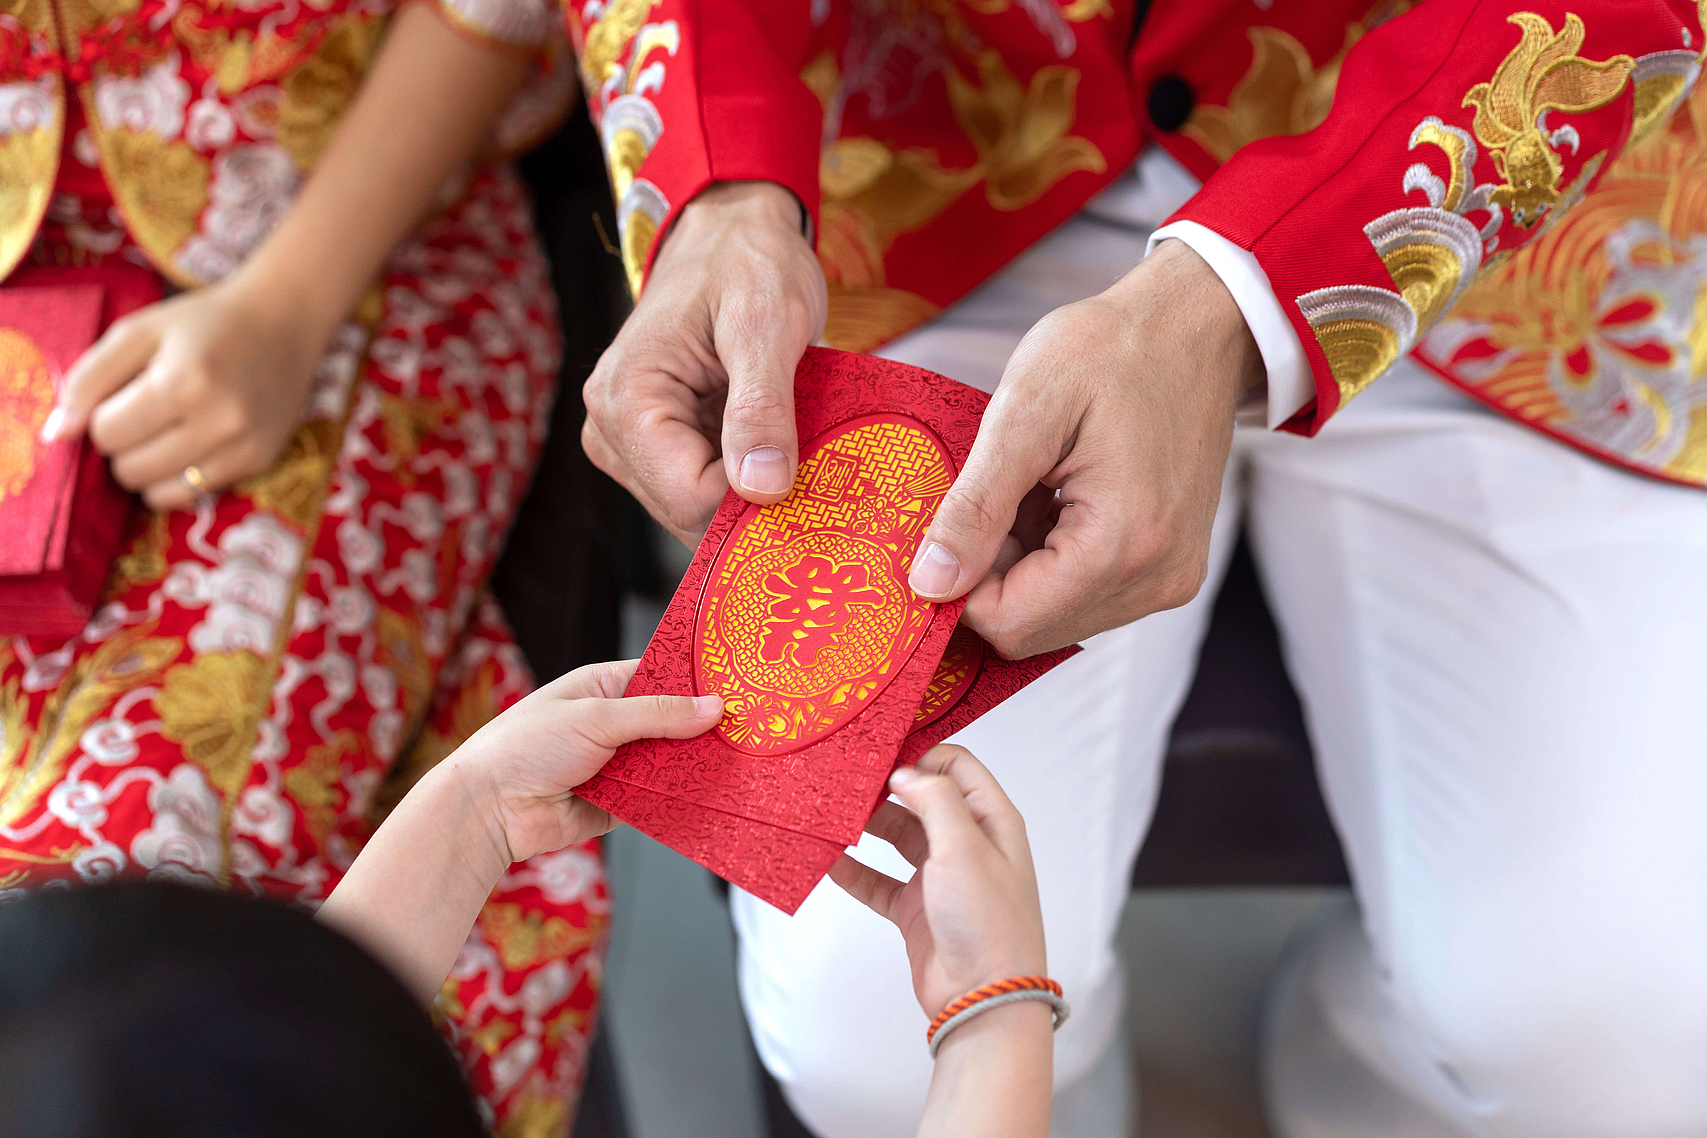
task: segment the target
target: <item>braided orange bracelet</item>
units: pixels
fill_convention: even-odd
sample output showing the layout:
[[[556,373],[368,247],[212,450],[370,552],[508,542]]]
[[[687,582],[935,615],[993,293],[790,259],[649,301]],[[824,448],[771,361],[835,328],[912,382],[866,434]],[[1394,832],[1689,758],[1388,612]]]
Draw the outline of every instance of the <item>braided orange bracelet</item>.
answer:
[[[927,1030],[927,1043],[934,1059],[944,1037],[956,1027],[979,1014],[1010,1003],[1026,1000],[1037,1000],[1049,1003],[1054,1011],[1054,1026],[1058,1029],[1070,1013],[1070,1007],[1064,998],[1060,984],[1045,976],[1026,976],[1011,978],[981,987],[952,1001],[933,1019]]]

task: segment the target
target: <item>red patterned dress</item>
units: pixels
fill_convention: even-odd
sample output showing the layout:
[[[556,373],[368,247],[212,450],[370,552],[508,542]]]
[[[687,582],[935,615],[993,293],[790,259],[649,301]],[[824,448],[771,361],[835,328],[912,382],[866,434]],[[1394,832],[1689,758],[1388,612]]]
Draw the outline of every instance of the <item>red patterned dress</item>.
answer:
[[[380,280],[322,360],[302,424],[274,469],[188,512],[138,514],[95,619],[74,640],[0,639],[0,899],[27,890],[143,873],[313,903],[326,898],[378,820],[415,778],[486,720],[527,692],[533,681],[483,585],[522,494],[545,430],[559,362],[554,302],[524,192],[512,170],[500,164],[477,174],[459,201],[396,249]],[[516,865],[487,904],[437,1002],[491,1123],[504,1136],[566,1133],[597,1004],[608,899],[598,848],[590,843]],[[103,87],[122,107],[63,99],[63,140],[49,202],[26,259],[45,264],[161,263],[133,221],[83,110],[147,124],[176,112],[185,138],[210,116],[239,118],[250,92],[224,99],[211,79],[186,112],[184,76],[156,69]],[[242,140],[216,149],[204,214],[164,276],[219,276],[222,239],[240,257],[289,200],[301,173],[277,162],[281,150]]]

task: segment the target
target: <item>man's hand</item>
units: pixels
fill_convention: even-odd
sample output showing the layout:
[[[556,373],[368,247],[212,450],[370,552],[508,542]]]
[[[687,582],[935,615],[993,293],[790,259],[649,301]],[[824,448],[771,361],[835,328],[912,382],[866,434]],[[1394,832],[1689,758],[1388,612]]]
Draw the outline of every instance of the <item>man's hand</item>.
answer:
[[[1055,310],[1032,328],[1011,357],[961,475],[946,497],[912,565],[914,591],[935,601],[968,595],[963,619],[1004,655],[1016,658],[1063,646],[1192,599],[1205,577],[1210,533],[1231,441],[1234,409],[1241,395],[1264,378],[1260,355],[1237,306],[1221,281],[1188,246],[1169,240],[1105,293]]]
[[[771,183],[726,183],[709,188],[685,208],[654,262],[648,285],[631,316],[584,386],[588,414],[582,441],[593,462],[631,491],[664,526],[689,545],[696,543],[730,485],[749,501],[764,504],[784,499],[793,485],[798,455],[793,400],[793,374],[802,353],[822,333],[827,309],[826,285],[817,258],[801,231],[799,203],[789,192]]]

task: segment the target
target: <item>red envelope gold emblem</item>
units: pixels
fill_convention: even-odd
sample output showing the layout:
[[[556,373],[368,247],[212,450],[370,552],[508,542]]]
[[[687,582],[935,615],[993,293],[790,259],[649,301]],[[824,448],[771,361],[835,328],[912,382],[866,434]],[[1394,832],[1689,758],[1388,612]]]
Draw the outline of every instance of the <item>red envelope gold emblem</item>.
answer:
[[[730,745],[750,755],[781,755],[805,746],[838,729],[878,696],[910,658],[930,624],[933,606],[915,597],[906,583],[908,564],[925,527],[953,480],[955,467],[943,442],[923,423],[897,412],[851,419],[811,440],[804,446],[796,492],[780,504],[748,507],[718,553],[702,592],[696,621],[694,674],[697,691],[723,695],[727,712],[716,730]]]
[[[0,502],[22,492],[34,472],[39,444],[37,436],[53,405],[55,396],[53,377],[47,360],[31,338],[16,329],[0,328]]]

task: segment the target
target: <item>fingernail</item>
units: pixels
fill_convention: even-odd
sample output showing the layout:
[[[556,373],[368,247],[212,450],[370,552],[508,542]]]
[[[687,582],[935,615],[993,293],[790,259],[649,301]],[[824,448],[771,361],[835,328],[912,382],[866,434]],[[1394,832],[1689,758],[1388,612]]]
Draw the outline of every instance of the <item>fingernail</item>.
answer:
[[[933,598],[945,596],[952,590],[959,576],[960,566],[953,554],[935,542],[927,543],[915,558],[909,574],[909,584],[915,592],[924,597]]]
[[[714,714],[721,715],[723,708],[723,701],[721,697],[716,695],[702,695],[694,698],[694,709],[697,715],[708,716]]]
[[[901,789],[917,780],[919,774],[913,766],[904,766],[895,770],[890,777],[889,784],[896,789]]]
[[[767,495],[785,493],[790,487],[791,481],[789,475],[787,458],[779,448],[767,445],[754,448],[742,459],[739,475],[742,488],[751,493]]]
[[[66,419],[66,414],[62,408],[54,407],[44,422],[40,432],[40,441],[45,444],[50,444],[57,440],[58,434]]]

